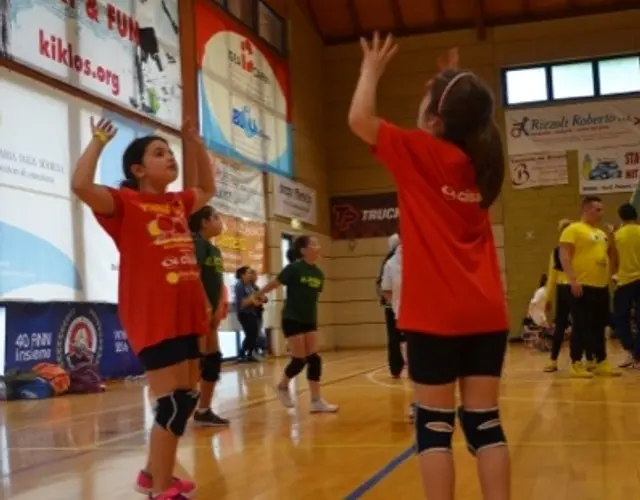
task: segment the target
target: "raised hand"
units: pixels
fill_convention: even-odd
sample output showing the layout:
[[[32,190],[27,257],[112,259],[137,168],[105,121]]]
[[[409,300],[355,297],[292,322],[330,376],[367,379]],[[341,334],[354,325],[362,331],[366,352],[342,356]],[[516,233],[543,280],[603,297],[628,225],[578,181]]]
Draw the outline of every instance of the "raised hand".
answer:
[[[198,142],[202,142],[201,136],[194,123],[189,117],[183,122],[182,129],[183,133],[183,137],[187,140]]]
[[[103,117],[102,116],[96,125],[93,115],[90,119],[90,124],[91,128],[92,136],[100,141],[105,144],[109,142],[116,134],[118,129],[114,126],[112,121]]]
[[[391,34],[387,35],[383,44],[381,44],[379,33],[375,31],[371,44],[364,38],[361,38],[360,41],[363,53],[363,60],[361,70],[363,72],[372,73],[379,77],[385,70],[387,64],[393,57],[397,51],[398,46],[394,41]]]

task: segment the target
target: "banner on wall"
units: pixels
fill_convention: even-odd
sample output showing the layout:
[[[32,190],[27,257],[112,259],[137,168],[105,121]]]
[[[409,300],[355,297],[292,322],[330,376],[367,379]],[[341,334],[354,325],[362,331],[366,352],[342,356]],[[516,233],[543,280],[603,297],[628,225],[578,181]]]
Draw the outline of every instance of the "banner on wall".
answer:
[[[509,157],[511,182],[514,189],[523,189],[549,186],[564,185],[569,184],[567,156],[566,152],[554,152],[522,155],[513,155]]]
[[[262,171],[236,163],[232,163],[219,156],[211,155],[216,168],[216,195],[210,204],[221,213],[252,220],[266,221],[264,184]]]
[[[369,238],[390,236],[398,231],[399,223],[399,214],[397,193],[389,193],[355,196],[334,197],[330,198],[330,223],[332,240]]]
[[[91,140],[90,117],[106,116],[114,121],[119,132],[102,152],[96,177],[97,181],[108,186],[117,186],[122,179],[122,154],[131,140],[142,135],[155,134],[164,136],[178,159],[182,157],[181,140],[135,122],[0,67],[0,194],[0,299],[48,301],[56,300],[106,302],[117,303],[117,272],[119,256],[114,244],[99,226],[92,213],[83,205],[78,210],[72,203],[70,188],[72,170],[83,149]],[[172,191],[182,188],[182,173],[171,187]],[[76,255],[83,252],[83,266],[76,265]],[[82,219],[84,223],[82,239],[76,233]],[[25,120],[25,116],[38,116],[37,120]]]
[[[5,370],[16,369],[28,369],[34,365],[43,362],[59,364],[68,369],[72,369],[87,358],[92,362],[98,364],[101,375],[106,378],[119,378],[142,374],[142,369],[137,358],[130,348],[127,337],[120,324],[117,313],[117,306],[109,304],[67,303],[56,302],[45,304],[14,302],[2,303],[6,310],[6,339]]]
[[[265,270],[266,247],[265,243],[266,235],[266,224],[262,222],[252,221],[221,214],[221,219],[224,226],[222,234],[215,239],[215,243],[222,252],[225,272],[234,273],[241,266],[251,266],[258,274],[262,274]]]
[[[590,148],[594,149],[611,147],[640,145],[640,101],[634,100],[593,101],[588,103],[527,109],[514,109],[505,112],[508,151],[510,155],[537,153],[541,151],[563,151]]]
[[[308,224],[317,225],[317,218],[316,191],[312,188],[306,186],[302,184],[283,177],[273,175],[273,197],[274,201],[273,214],[279,216],[291,219],[295,218]]]
[[[209,148],[219,154],[253,167],[285,176],[292,177],[292,162],[291,129],[288,100],[289,86],[287,65],[260,49],[240,26],[208,1],[198,0],[195,7],[196,49],[197,53],[201,132]]]
[[[626,147],[603,149],[582,149],[578,151],[579,182],[581,194],[598,194],[622,192],[633,192],[636,188],[640,179],[639,173],[640,169],[640,146],[635,147]]]
[[[0,57],[4,55],[73,86],[177,128],[182,123],[182,91],[179,38],[178,0],[141,0],[102,2],[79,0],[32,0],[27,2],[15,0],[5,0],[0,3],[10,10],[0,18],[0,23],[5,23],[6,38],[0,42]]]

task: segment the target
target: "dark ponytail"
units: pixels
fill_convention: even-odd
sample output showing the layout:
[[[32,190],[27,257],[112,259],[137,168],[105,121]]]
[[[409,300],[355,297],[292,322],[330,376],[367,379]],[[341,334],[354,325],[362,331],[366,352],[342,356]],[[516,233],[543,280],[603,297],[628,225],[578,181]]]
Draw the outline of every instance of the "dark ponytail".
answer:
[[[132,178],[130,179],[126,179],[122,181],[121,180],[120,187],[122,188],[126,188],[134,190],[138,190],[139,188],[139,184],[137,180],[138,179]]]
[[[440,118],[443,127],[438,136],[458,146],[470,159],[475,170],[477,187],[482,197],[481,208],[488,209],[500,194],[505,172],[503,145],[499,131],[493,120],[494,102],[491,90],[481,79],[471,72],[459,70],[446,70],[435,77],[431,91],[431,98],[427,108],[427,114]]]
[[[302,257],[301,253],[294,248],[290,248],[287,252],[286,254],[287,260],[291,263],[292,263],[302,258]]]
[[[482,197],[480,204],[481,208],[488,209],[495,201],[500,194],[504,178],[505,172],[503,145],[499,131],[495,123],[491,121],[486,128],[482,130],[478,133],[470,136],[462,148],[469,157],[474,167],[478,189]]]

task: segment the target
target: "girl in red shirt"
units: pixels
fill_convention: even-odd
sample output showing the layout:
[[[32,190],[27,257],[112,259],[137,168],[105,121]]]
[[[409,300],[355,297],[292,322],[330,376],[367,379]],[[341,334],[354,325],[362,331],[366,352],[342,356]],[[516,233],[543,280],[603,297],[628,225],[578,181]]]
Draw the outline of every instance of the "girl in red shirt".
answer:
[[[171,194],[166,188],[177,178],[178,168],[176,160],[166,141],[162,137],[150,136],[138,138],[130,143],[123,154],[123,168],[125,179],[120,189],[114,189],[94,183],[98,161],[101,153],[117,131],[109,120],[102,119],[96,124],[91,120],[93,138],[78,161],[72,180],[72,190],[94,213],[98,221],[115,243],[120,253],[119,282],[119,315],[130,344],[144,367],[151,391],[157,398],[155,424],[151,430],[148,466],[139,474],[136,489],[147,494],[149,498],[179,500],[190,497],[196,488],[193,483],[173,477],[178,441],[200,397],[196,389],[198,381],[199,337],[209,333],[209,315],[187,219],[190,214],[205,205],[215,192],[213,170],[206,150],[194,128],[186,124],[184,138],[198,144],[198,188]]]
[[[499,195],[504,175],[504,159],[501,139],[493,120],[493,97],[487,86],[473,73],[457,69],[457,50],[452,50],[440,63],[441,72],[428,82],[426,94],[419,108],[418,129],[405,130],[382,120],[375,113],[376,89],[385,66],[397,50],[390,36],[382,45],[376,33],[371,46],[362,40],[364,59],[349,115],[349,124],[354,133],[373,148],[377,157],[393,175],[398,191],[401,233],[403,237],[403,269],[398,328],[407,333],[409,373],[414,383],[416,407],[416,438],[426,496],[431,500],[451,500],[454,496],[454,467],[450,448],[456,414],[455,386],[459,381],[462,403],[457,412],[469,449],[479,462],[478,469],[484,498],[490,500],[508,500],[510,496],[510,460],[498,409],[500,379],[506,347],[508,324],[504,291],[488,209]],[[429,278],[429,287],[424,287],[425,276]]]

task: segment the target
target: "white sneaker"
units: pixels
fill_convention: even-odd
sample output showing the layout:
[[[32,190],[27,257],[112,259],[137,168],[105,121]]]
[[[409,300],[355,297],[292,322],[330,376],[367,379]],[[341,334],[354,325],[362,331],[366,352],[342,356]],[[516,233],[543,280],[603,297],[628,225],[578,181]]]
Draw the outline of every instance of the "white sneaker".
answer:
[[[282,389],[277,385],[273,388],[276,394],[282,405],[286,408],[290,409],[296,407],[292,399],[289,389]]]
[[[336,413],[340,406],[327,403],[324,399],[319,399],[319,400],[311,402],[310,407],[310,413]]]
[[[635,363],[635,359],[631,353],[627,353],[627,356],[619,365],[620,368],[626,368],[630,367]]]

